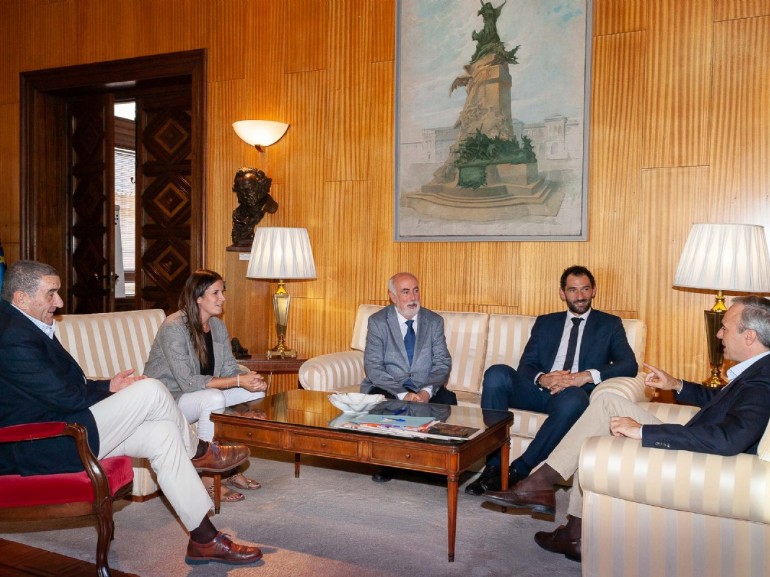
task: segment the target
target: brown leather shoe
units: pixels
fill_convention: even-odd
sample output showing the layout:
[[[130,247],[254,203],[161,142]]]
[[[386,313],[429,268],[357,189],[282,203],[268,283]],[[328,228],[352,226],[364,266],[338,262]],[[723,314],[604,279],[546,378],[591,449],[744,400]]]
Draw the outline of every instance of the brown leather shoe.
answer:
[[[530,509],[535,512],[546,514],[553,515],[555,511],[555,498],[553,490],[539,490],[527,491],[517,490],[515,486],[505,491],[487,491],[483,495],[487,500],[499,505],[506,507],[510,506]]]
[[[234,565],[249,564],[257,561],[262,558],[262,551],[257,547],[235,543],[224,533],[218,532],[216,537],[210,543],[202,544],[189,540],[185,559],[186,563],[193,565],[211,562],[217,562]]]
[[[201,457],[192,459],[192,463],[198,472],[220,473],[231,470],[244,462],[248,459],[250,453],[248,448],[244,445],[221,445],[215,442],[210,442],[207,451]]]
[[[581,538],[571,539],[566,535],[565,526],[561,525],[554,532],[537,532],[534,537],[535,542],[542,548],[551,552],[564,554],[566,558],[574,561],[581,562],[582,558],[581,549]]]

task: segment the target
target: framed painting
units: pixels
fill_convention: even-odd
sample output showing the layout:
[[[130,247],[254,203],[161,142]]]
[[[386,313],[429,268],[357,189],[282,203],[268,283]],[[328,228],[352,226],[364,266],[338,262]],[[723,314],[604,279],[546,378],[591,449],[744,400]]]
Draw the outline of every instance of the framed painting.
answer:
[[[397,0],[395,237],[396,241],[583,241],[587,239],[587,179],[592,7],[591,0]]]

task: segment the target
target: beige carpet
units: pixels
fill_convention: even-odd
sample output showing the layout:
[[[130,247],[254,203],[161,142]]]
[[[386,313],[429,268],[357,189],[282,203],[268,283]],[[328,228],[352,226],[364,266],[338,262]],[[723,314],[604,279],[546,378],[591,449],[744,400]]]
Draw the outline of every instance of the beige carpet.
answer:
[[[264,560],[254,566],[236,567],[214,564],[188,567],[183,560],[187,536],[162,499],[155,499],[142,503],[121,502],[115,517],[117,534],[110,551],[110,567],[146,577],[252,577],[305,576],[324,577],[402,577],[501,576],[531,577],[580,576],[580,564],[542,550],[532,541],[535,531],[553,529],[557,524],[522,511],[503,512],[479,498],[460,493],[459,499],[455,563],[447,562],[447,520],[445,487],[405,470],[389,483],[372,483],[369,468],[339,461],[305,459],[299,480],[293,477],[293,458],[271,453],[255,453],[247,473],[262,483],[262,489],[248,492],[245,502],[223,504],[221,514],[213,517],[215,525],[238,538],[256,543],[265,551]],[[0,523],[0,537],[92,562],[95,549],[96,530],[87,522],[51,521],[31,523]],[[557,496],[557,521],[564,522],[567,496],[562,490]]]

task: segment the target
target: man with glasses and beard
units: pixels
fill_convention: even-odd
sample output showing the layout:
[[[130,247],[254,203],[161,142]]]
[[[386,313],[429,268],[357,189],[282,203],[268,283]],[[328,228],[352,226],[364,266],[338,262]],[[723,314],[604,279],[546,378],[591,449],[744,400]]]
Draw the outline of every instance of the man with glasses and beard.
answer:
[[[566,311],[539,316],[536,320],[517,369],[504,365],[493,365],[485,373],[482,386],[481,409],[505,410],[511,408],[549,414],[525,452],[511,463],[508,482],[512,485],[528,476],[531,471],[546,458],[587,408],[590,394],[601,381],[617,376],[635,376],[638,368],[634,353],[629,344],[620,318],[592,308],[592,301],[596,294],[596,284],[593,274],[584,266],[572,266],[563,271],[560,280],[559,296],[567,307]],[[466,487],[465,492],[476,496],[500,489],[501,456],[499,451],[487,457],[486,466],[481,475]]]

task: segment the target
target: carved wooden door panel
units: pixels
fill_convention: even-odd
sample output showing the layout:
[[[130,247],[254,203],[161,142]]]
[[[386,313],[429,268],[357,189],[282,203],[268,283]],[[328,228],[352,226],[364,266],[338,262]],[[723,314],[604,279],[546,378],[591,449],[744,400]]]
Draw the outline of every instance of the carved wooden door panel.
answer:
[[[191,272],[191,231],[193,218],[192,183],[192,108],[189,87],[177,90],[167,89],[161,92],[137,97],[137,192],[141,198],[137,213],[137,241],[139,245],[136,272],[136,286],[138,308],[162,308],[168,313],[177,310],[179,295],[187,278]]]
[[[112,158],[114,143],[113,103],[110,94],[70,100],[68,109],[70,154],[70,200],[72,206],[70,222],[71,285],[69,309],[75,313],[92,313],[113,311],[114,305],[114,163]]]

